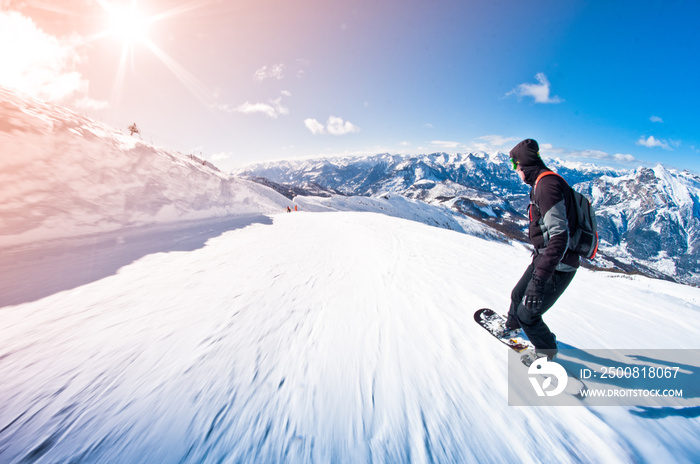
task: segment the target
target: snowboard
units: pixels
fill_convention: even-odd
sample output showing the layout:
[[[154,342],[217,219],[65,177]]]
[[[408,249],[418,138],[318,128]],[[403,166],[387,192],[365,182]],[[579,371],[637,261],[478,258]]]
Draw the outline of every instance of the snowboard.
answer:
[[[526,354],[530,351],[534,352],[534,346],[526,339],[522,335],[522,330],[511,331],[505,328],[506,319],[499,314],[488,308],[484,308],[475,312],[474,317],[475,321],[484,328],[501,342],[508,346],[515,351],[521,353]]]
[[[520,359],[523,364],[529,368],[533,364],[537,364],[540,359],[536,356],[534,346],[522,334],[522,330],[508,330],[505,325],[506,318],[492,310],[487,308],[483,308],[476,311],[474,315],[475,321],[484,328],[502,343],[506,345],[513,350],[521,354]],[[587,389],[586,384],[576,375],[571,372],[566,366],[562,366],[569,376],[574,379],[578,384],[577,393],[573,395],[578,398],[582,398],[581,391]]]

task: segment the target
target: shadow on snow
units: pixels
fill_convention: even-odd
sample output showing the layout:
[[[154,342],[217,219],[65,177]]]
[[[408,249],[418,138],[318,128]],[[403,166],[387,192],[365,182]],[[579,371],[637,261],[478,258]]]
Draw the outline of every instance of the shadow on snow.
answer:
[[[26,246],[3,251],[0,255],[0,307],[25,303],[37,300],[61,291],[70,290],[115,274],[122,267],[150,254],[177,251],[191,251],[202,248],[208,240],[229,231],[243,228],[253,224],[272,224],[271,218],[263,215],[230,217],[128,228],[93,235],[39,242]]]

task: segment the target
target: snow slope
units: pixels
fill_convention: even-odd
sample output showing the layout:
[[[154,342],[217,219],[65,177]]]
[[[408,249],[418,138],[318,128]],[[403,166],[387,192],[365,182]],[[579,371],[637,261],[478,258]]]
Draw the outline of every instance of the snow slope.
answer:
[[[469,217],[456,215],[447,207],[430,205],[424,202],[410,199],[394,194],[386,194],[380,197],[344,196],[337,195],[329,197],[307,196],[294,196],[294,201],[303,211],[316,212],[374,212],[390,216],[414,221],[433,226],[456,231],[475,236],[502,241],[506,240],[503,236],[489,226]]]
[[[700,454],[697,398],[678,408],[663,408],[656,413],[625,407],[514,407],[507,404],[507,350],[471,320],[474,310],[483,306],[505,310],[511,287],[529,260],[528,250],[373,212],[299,213],[275,215],[272,224],[254,224],[221,233],[192,250],[151,253],[99,280],[34,301],[0,308],[0,462],[33,462],[517,462],[696,462]],[[582,270],[548,318],[560,341],[576,348],[700,348],[700,289],[643,278],[616,278],[610,274]]]
[[[279,212],[286,208],[288,201],[271,190],[249,181],[233,178],[189,156],[170,152],[143,143],[139,140],[59,106],[22,97],[0,86],[0,248],[30,243],[37,240],[52,239],[120,229],[124,227],[204,218]]]

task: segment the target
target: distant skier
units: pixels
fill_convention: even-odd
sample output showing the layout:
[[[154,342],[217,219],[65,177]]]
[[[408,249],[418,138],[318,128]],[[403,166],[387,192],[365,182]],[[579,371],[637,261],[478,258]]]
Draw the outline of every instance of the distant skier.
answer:
[[[133,123],[132,125],[128,127],[129,132],[130,130],[130,135],[133,136],[136,132],[136,134],[140,134],[140,131],[137,126],[136,123]]]
[[[510,152],[511,161],[521,180],[531,186],[529,212],[529,238],[534,247],[533,260],[513,289],[506,327],[511,330],[521,327],[536,349],[537,356],[547,356],[551,361],[556,355],[558,350],[555,336],[544,322],[542,316],[559,298],[571,282],[579,265],[579,255],[568,248],[570,231],[576,229],[577,219],[571,188],[559,175],[541,175],[549,170],[540,157],[538,143],[531,139],[526,139],[517,144]]]

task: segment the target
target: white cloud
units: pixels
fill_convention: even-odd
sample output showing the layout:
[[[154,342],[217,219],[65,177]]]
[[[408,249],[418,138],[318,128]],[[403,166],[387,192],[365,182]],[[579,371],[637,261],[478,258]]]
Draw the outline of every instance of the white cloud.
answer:
[[[614,154],[612,155],[604,151],[595,149],[572,150],[562,147],[554,147],[550,144],[546,143],[542,143],[540,146],[540,151],[544,156],[581,159],[588,159],[598,161],[612,161],[622,163],[633,163],[637,162],[636,158],[629,154]]]
[[[329,133],[333,135],[343,135],[351,133],[359,132],[360,128],[347,121],[343,121],[341,117],[330,116],[327,124],[326,128]]]
[[[304,121],[305,126],[315,135],[323,134],[340,135],[345,135],[351,133],[359,132],[361,129],[348,121],[344,121],[342,118],[334,116],[330,116],[325,126],[315,119],[309,118]]]
[[[102,109],[106,108],[110,106],[107,101],[96,100],[89,97],[86,95],[81,98],[75,101],[74,103],[78,108],[87,109],[94,109],[92,110]]]
[[[611,156],[606,152],[599,150],[594,150],[589,149],[585,150],[578,151],[570,152],[569,155],[582,158],[601,160],[611,159]]]
[[[283,79],[284,75],[285,65],[283,64],[277,64],[269,67],[266,65],[254,72],[254,78],[258,81],[263,81],[267,79],[272,79],[279,80]]]
[[[670,143],[664,140],[657,139],[653,136],[649,136],[646,140],[643,135],[637,142],[638,145],[644,146],[648,148],[660,147],[667,150],[671,150]]]
[[[653,115],[649,118],[651,122],[659,123],[663,123],[663,119],[657,116]]]
[[[478,137],[477,140],[483,140],[494,146],[501,146],[512,143],[518,141],[518,139],[513,137],[506,137],[498,135],[490,135],[486,136]]]
[[[560,103],[564,101],[557,96],[550,97],[550,83],[544,73],[538,73],[535,77],[538,82],[537,84],[529,83],[525,83],[521,84],[506,95],[506,96],[515,95],[519,98],[528,97],[532,97],[536,103]]]
[[[482,136],[477,138],[472,142],[472,146],[478,151],[489,152],[499,150],[504,146],[514,144],[520,140],[513,137],[506,137],[498,135],[488,135],[486,136]]]
[[[325,126],[316,120],[316,119],[309,118],[304,120],[304,123],[306,127],[310,130],[312,134],[316,135],[325,133]]]
[[[443,149],[453,149],[457,148],[462,144],[458,143],[460,142],[435,140],[430,142],[431,144],[439,147]]]
[[[616,154],[611,157],[615,160],[622,162],[627,162],[632,163],[637,161],[635,157],[633,155],[627,154]]]
[[[244,103],[235,107],[227,104],[218,104],[212,105],[216,108],[226,112],[233,113],[253,114],[260,113],[265,115],[273,119],[277,119],[280,116],[289,114],[289,109],[282,104],[282,96],[266,103],[251,103],[247,101]],[[292,95],[288,92],[282,92],[283,95]]]
[[[0,51],[0,84],[39,98],[56,101],[65,100],[77,94],[87,95],[88,81],[75,69],[82,58],[76,49],[81,40],[79,36],[73,36],[60,39],[44,32],[29,18],[14,11],[0,11]],[[80,101],[94,106],[96,103],[84,96]]]
[[[281,97],[275,100],[272,100],[268,103],[252,103],[246,102],[238,106],[236,110],[241,113],[248,114],[261,113],[273,119],[276,119],[280,116],[289,114],[289,110],[281,104]]]
[[[598,161],[612,161],[626,163],[632,163],[637,162],[636,158],[632,155],[628,154],[617,154],[611,155],[604,151],[591,149],[572,151],[561,148],[553,149],[550,151],[559,155],[568,157],[590,159]]]
[[[211,160],[214,161],[219,161],[228,159],[232,156],[231,155],[230,153],[222,152],[220,153],[214,154],[211,156]]]

